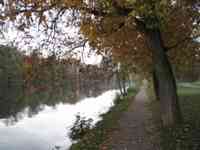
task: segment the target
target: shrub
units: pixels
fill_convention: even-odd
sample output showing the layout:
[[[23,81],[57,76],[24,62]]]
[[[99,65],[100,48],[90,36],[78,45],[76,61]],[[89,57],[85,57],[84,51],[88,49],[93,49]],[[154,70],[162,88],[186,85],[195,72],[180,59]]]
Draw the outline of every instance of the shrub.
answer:
[[[74,124],[70,129],[70,135],[69,135],[72,140],[80,140],[85,134],[89,132],[89,131],[92,127],[92,122],[94,121],[90,118],[91,119],[87,119],[84,117],[79,116],[81,115],[77,115],[76,118],[76,120]]]

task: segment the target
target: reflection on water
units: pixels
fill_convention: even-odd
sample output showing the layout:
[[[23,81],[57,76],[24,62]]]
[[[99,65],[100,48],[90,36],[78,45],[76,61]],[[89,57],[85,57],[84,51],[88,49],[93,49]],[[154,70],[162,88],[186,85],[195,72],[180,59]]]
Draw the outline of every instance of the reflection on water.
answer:
[[[37,114],[44,109],[45,106],[49,106],[54,107],[59,103],[66,103],[73,104],[77,103],[80,99],[82,99],[86,97],[94,97],[102,93],[106,89],[101,89],[96,90],[95,87],[93,90],[85,89],[82,91],[76,92],[78,91],[72,91],[68,89],[62,88],[49,88],[49,90],[42,91],[38,91],[31,94],[19,86],[11,86],[9,87],[5,86],[4,88],[0,88],[0,119],[2,118],[6,119],[5,123],[8,125],[12,125],[24,118],[24,113],[26,113],[28,117],[32,117]]]
[[[20,99],[11,99],[9,100],[15,103],[6,103],[6,104],[1,101],[0,110],[0,149],[3,150],[50,150],[54,149],[61,147],[60,150],[64,150],[70,146],[71,142],[68,136],[69,130],[75,120],[75,116],[79,113],[83,116],[94,119],[96,121],[100,120],[99,114],[107,112],[112,105],[113,105],[113,101],[116,95],[116,90],[111,90],[113,91],[108,91],[99,96],[95,98],[94,97],[88,98],[83,99],[75,104],[70,104],[63,100],[63,101],[58,104],[54,102],[52,106],[48,103],[42,103],[40,98],[37,102],[38,97],[35,97],[34,105],[33,103],[32,105],[30,99],[23,99],[23,102],[19,102]]]
[[[39,92],[32,94],[31,95],[24,92],[24,90],[16,88],[14,89],[9,88],[0,94],[0,118],[7,118],[7,125],[12,124],[23,118],[23,115],[25,111],[28,115],[30,117],[34,116],[36,114],[40,111],[44,109],[44,105],[53,106],[60,102],[64,102],[67,101],[67,97],[69,99],[68,102],[69,103],[73,103],[69,100],[72,100],[72,99],[61,93],[61,91],[45,91]],[[73,100],[74,103],[76,100]]]

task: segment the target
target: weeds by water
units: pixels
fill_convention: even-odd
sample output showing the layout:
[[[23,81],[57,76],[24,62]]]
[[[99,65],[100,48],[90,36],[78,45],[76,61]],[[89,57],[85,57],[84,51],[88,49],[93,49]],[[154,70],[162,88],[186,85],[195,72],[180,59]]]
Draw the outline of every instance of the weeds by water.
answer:
[[[83,137],[89,132],[92,127],[92,124],[93,120],[91,119],[87,119],[84,117],[79,116],[81,115],[77,115],[76,118],[76,120],[74,124],[70,129],[71,133],[70,131],[70,138],[73,140],[79,140]]]

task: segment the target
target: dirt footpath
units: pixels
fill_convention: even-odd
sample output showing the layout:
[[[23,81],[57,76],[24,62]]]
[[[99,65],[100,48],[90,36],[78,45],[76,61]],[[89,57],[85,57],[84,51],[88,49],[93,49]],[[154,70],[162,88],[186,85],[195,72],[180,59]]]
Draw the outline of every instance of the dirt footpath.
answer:
[[[159,150],[158,146],[155,145],[150,134],[152,134],[152,126],[150,122],[151,114],[146,105],[146,103],[148,100],[144,87],[142,87],[139,93],[135,96],[135,100],[133,102],[130,106],[127,112],[124,113],[119,121],[119,126],[109,137],[108,141],[106,141],[107,145],[108,150]]]

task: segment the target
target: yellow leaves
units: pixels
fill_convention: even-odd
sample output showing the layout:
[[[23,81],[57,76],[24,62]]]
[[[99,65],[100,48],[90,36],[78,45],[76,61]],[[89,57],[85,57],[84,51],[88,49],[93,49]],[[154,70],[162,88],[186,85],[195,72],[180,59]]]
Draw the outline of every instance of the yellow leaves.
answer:
[[[80,27],[80,30],[83,35],[87,37],[90,42],[93,42],[97,40],[97,29],[95,25],[96,24],[88,23],[82,23]]]
[[[32,16],[32,12],[28,11],[29,12],[24,12],[24,16],[27,18],[30,18]]]
[[[104,51],[106,50],[111,52],[113,57],[117,60],[126,64],[131,64],[135,66],[138,66],[145,71],[152,69],[148,66],[151,66],[151,51],[149,51],[145,43],[145,39],[143,34],[137,31],[133,25],[126,22],[126,18],[125,17],[113,16],[106,16],[100,21],[99,22],[91,19],[92,20],[86,20],[86,22],[83,22],[81,26],[81,32],[92,44],[92,46],[98,49],[98,52]],[[144,60],[143,62],[140,60]]]
[[[83,4],[83,0],[62,0],[61,3],[70,8],[71,6],[72,8],[77,7],[78,9],[79,6]]]

